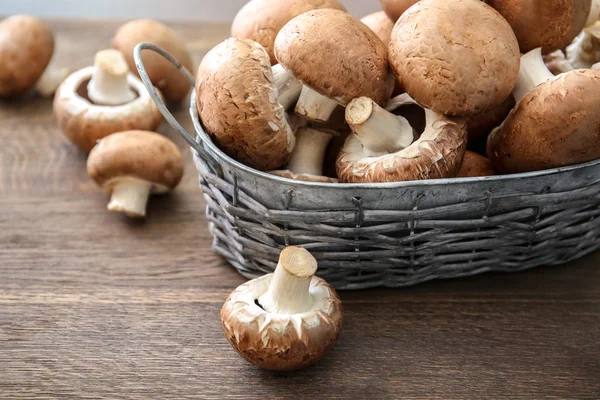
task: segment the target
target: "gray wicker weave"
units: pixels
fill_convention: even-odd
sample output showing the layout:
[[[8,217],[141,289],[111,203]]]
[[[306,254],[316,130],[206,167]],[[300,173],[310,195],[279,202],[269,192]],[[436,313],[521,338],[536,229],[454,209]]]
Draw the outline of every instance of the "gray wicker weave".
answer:
[[[203,129],[195,105],[195,96],[192,92],[190,112],[196,132],[194,141],[177,122],[156,95],[155,100],[168,121],[190,143],[207,203],[206,213],[214,239],[213,250],[224,257],[244,276],[250,278],[274,271],[280,250],[286,245],[295,244],[308,248],[319,261],[319,274],[339,289],[359,289],[375,287],[403,287],[434,279],[462,277],[492,271],[517,271],[544,265],[559,265],[581,257],[600,248],[600,160],[577,166],[519,175],[463,179],[452,179],[386,184],[326,184],[298,182],[256,171],[231,159],[216,147]],[[136,48],[136,64],[150,92],[155,92],[141,63],[140,51],[149,49],[159,52],[181,69],[181,65],[154,45],[144,43]],[[191,83],[194,77],[183,71]]]

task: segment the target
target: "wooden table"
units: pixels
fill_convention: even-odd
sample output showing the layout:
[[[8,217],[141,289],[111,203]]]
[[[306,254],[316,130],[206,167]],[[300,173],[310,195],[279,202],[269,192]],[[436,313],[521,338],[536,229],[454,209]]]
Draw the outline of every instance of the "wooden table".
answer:
[[[564,267],[539,269],[519,274],[492,274],[468,279],[435,282],[403,290],[373,290],[343,294],[346,324],[341,340],[329,356],[313,368],[289,375],[260,371],[239,358],[226,341],[220,326],[219,309],[230,291],[245,280],[210,250],[211,239],[204,216],[204,203],[187,147],[166,124],[160,130],[176,141],[185,154],[187,171],[183,182],[173,195],[151,200],[147,222],[131,221],[106,211],[107,196],[86,176],[86,157],[63,138],[53,118],[50,100],[30,98],[0,102],[0,398],[257,398],[364,398],[465,399],[516,398],[599,399],[600,391],[600,253]],[[107,46],[117,23],[54,22],[58,44],[57,65],[81,67],[91,63],[95,52]],[[227,35],[227,25],[178,26],[198,62],[207,50]],[[191,129],[184,105],[176,114]]]

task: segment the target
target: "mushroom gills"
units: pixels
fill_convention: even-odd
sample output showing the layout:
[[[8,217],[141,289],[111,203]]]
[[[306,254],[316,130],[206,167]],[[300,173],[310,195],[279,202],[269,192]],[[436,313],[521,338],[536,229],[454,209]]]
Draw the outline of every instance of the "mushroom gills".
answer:
[[[513,92],[516,102],[519,102],[523,97],[537,86],[553,78],[554,76],[548,69],[543,59],[541,48],[537,48],[525,54],[521,57],[521,61],[518,79]]]
[[[327,122],[339,104],[336,101],[329,98],[304,85],[301,90],[301,93],[295,109],[295,113],[309,120],[317,122]]]
[[[285,110],[288,110],[299,98],[302,88],[302,83],[294,76],[293,72],[284,69],[282,65],[277,63],[272,69],[275,85],[277,89],[279,102]]]
[[[96,55],[94,69],[92,76],[87,88],[89,97],[95,104],[116,106],[128,103],[134,100],[137,96],[135,92],[130,88],[128,81],[129,68],[125,59],[120,51],[112,49],[100,51]]]
[[[144,218],[146,215],[146,207],[153,185],[151,182],[132,177],[121,177],[112,182],[113,190],[111,198],[107,207],[109,211],[120,212],[130,217],[139,218]]]

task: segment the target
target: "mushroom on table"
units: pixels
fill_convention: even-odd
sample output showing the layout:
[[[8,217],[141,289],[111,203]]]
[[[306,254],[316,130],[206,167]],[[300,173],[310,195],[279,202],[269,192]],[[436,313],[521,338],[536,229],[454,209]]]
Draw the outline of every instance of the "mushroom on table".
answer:
[[[227,338],[236,351],[246,360],[264,369],[287,371],[304,368],[318,361],[328,353],[337,341],[343,325],[341,302],[335,290],[324,280],[315,276],[317,269],[317,261],[306,249],[292,246],[282,250],[275,272],[245,283],[232,292],[221,309],[221,317],[223,328]]]
[[[130,73],[126,62],[121,53],[116,50],[110,49],[97,52],[94,66],[82,69],[70,75],[61,85],[57,91],[54,101],[54,111],[60,127],[67,138],[82,150],[89,152],[95,145],[98,140],[113,133],[132,129],[147,130],[155,130],[162,120],[162,116],[153,101],[141,80]]]
[[[146,205],[151,194],[164,194],[175,188],[179,183],[183,175],[183,161],[180,151],[174,143],[165,137],[154,132],[142,131],[126,131],[113,134],[99,141],[90,154],[87,163],[88,174],[100,186],[111,194],[111,199],[107,207],[111,211],[120,212],[130,217],[141,218],[146,217]]]

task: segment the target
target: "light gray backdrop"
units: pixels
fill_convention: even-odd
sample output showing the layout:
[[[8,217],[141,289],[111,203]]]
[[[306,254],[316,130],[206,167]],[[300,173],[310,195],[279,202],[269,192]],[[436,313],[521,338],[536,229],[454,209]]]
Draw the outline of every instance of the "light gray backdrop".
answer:
[[[121,19],[134,18],[155,18],[163,20],[202,21],[227,21],[232,20],[236,12],[248,0],[0,0],[0,15],[9,15],[19,13],[24,13],[47,17],[59,17],[70,18],[74,17],[97,18],[117,18]],[[380,9],[378,0],[341,0],[353,15],[362,16]]]

